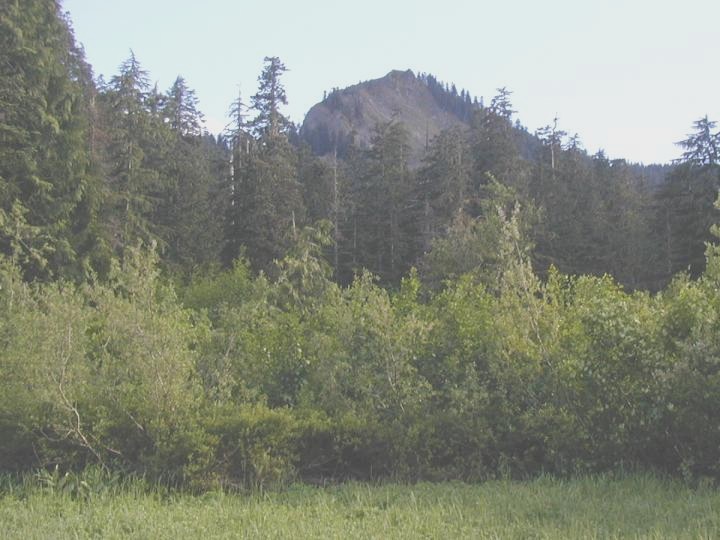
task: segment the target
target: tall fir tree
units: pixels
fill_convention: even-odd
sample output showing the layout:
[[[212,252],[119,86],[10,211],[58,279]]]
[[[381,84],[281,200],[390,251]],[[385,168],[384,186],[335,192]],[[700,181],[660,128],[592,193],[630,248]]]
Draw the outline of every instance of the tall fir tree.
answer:
[[[246,127],[243,119],[238,123],[233,150],[233,175],[231,183],[231,193],[234,205],[231,211],[231,225],[228,229],[225,248],[226,260],[236,256],[242,247],[256,270],[271,268],[273,261],[280,258],[291,244],[296,231],[304,223],[305,213],[301,188],[298,177],[297,152],[289,140],[291,122],[281,113],[280,106],[287,103],[286,93],[280,79],[286,68],[277,57],[266,57],[264,69],[258,79],[259,89],[252,99],[252,106],[255,116]]]
[[[709,229],[717,220],[717,211],[714,206],[720,186],[720,164],[717,159],[720,148],[720,132],[713,133],[716,123],[705,117],[693,123],[694,131],[678,144],[683,150],[682,155],[669,175],[667,181],[657,195],[657,227],[664,231],[662,244],[664,249],[663,256],[664,264],[668,277],[679,271],[688,271],[693,276],[699,276],[705,268],[705,243],[714,241]]]
[[[452,128],[440,133],[431,143],[419,174],[417,199],[420,206],[419,211],[423,241],[423,250],[429,249],[432,240],[445,233],[457,214],[465,210],[473,197],[471,179],[473,168],[473,158],[466,132],[459,128]]]
[[[93,92],[91,73],[81,49],[76,46],[69,24],[62,14],[60,2],[49,0],[11,0],[0,3],[0,49],[4,58],[0,65],[0,251],[10,256],[23,267],[28,279],[65,275],[81,276],[88,269],[89,253],[95,242],[91,239],[98,180],[93,174],[91,155],[88,150],[89,116],[88,96]]]
[[[194,91],[189,88],[182,77],[178,77],[162,100],[162,116],[165,126],[169,126],[171,133],[168,154],[161,167],[161,175],[167,179],[166,188],[156,209],[155,221],[162,225],[161,229],[165,231],[164,240],[168,250],[167,259],[182,269],[191,270],[217,260],[222,240],[222,220],[218,216],[223,201],[217,197],[224,184],[224,153],[213,137],[202,135],[203,116],[198,107],[198,101]]]
[[[221,257],[224,264],[229,267],[241,254],[243,250],[243,217],[245,202],[245,196],[242,190],[248,181],[250,153],[255,150],[255,142],[246,119],[248,108],[240,93],[229,109],[231,121],[225,136],[231,154],[230,167],[227,173],[227,198],[228,202],[224,214],[223,243]]]
[[[417,202],[412,198],[417,192],[414,184],[416,175],[408,167],[409,148],[407,130],[401,123],[393,120],[376,126],[370,149],[366,153],[364,161],[365,169],[355,187],[355,218],[357,222],[357,238],[354,242],[355,258],[361,266],[369,269],[385,283],[398,283],[400,278],[416,258],[418,250],[417,220],[413,210],[417,209]]]
[[[493,98],[489,107],[481,107],[475,112],[471,124],[471,143],[474,156],[473,186],[476,193],[480,193],[485,185],[493,178],[516,189],[520,197],[526,197],[528,192],[529,174],[528,165],[520,154],[518,140],[518,130],[513,127],[512,116],[515,112],[510,101],[511,92],[505,88],[500,88],[497,95]]]
[[[289,120],[280,112],[281,105],[287,105],[287,96],[283,85],[280,79],[287,69],[278,57],[264,57],[265,65],[261,74],[258,79],[259,84],[257,93],[252,96],[251,106],[256,111],[256,115],[251,124],[257,137],[271,139],[283,134],[287,134],[290,124]]]
[[[194,90],[188,87],[186,81],[182,76],[178,76],[165,97],[162,111],[164,119],[169,123],[174,132],[183,137],[200,137],[203,133],[204,116],[199,109],[199,102]]]
[[[158,133],[161,124],[153,117],[151,101],[152,94],[147,73],[141,66],[132,51],[130,57],[121,65],[119,74],[113,77],[101,95],[108,126],[107,143],[107,155],[110,165],[108,172],[108,197],[106,213],[112,237],[113,247],[117,250],[136,243],[138,239],[148,242],[159,241],[160,235],[153,222],[153,216],[162,190],[160,176],[157,168],[158,154],[164,151],[163,135]]]

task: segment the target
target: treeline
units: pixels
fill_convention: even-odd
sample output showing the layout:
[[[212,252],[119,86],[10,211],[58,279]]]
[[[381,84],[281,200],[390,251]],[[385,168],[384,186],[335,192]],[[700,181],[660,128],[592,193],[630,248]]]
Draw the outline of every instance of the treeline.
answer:
[[[420,73],[418,77],[428,88],[431,94],[435,100],[442,109],[452,113],[460,119],[466,122],[470,122],[477,109],[482,107],[482,104],[467,91],[463,89],[458,93],[457,87],[453,84],[442,83],[432,74]]]
[[[195,95],[180,76],[166,93],[154,88],[133,54],[109,81],[95,80],[56,1],[25,0],[0,6],[0,422],[0,469],[14,471],[57,465],[69,470],[90,464],[202,484],[255,485],[291,478],[485,478],[496,474],[571,473],[633,464],[691,476],[719,476],[719,253],[707,246],[720,172],[716,126],[705,117],[683,144],[684,154],[659,188],[647,169],[587,153],[553,124],[532,136],[514,123],[507,90],[474,111],[469,129],[447,131],[432,141],[419,171],[407,166],[407,132],[395,121],[377,127],[371,148],[351,148],[343,160],[315,158],[280,109],[287,99],[280,80],[285,67],[278,58],[267,58],[256,95],[233,103],[233,124],[221,138],[204,133]]]
[[[712,121],[702,118],[682,145],[685,153],[673,168],[644,167],[585,153],[577,136],[569,137],[554,123],[531,134],[515,121],[509,91],[502,88],[487,106],[428,75],[420,75],[437,101],[467,120],[468,128],[448,130],[430,141],[420,169],[409,166],[408,134],[403,125],[393,121],[377,126],[370,148],[346,147],[343,156],[315,157],[281,109],[288,100],[281,81],[286,68],[278,58],[267,58],[257,91],[246,103],[240,97],[231,105],[232,121],[226,132],[216,137],[205,132],[195,93],[180,76],[165,93],[155,88],[133,53],[109,81],[95,80],[56,1],[35,0],[5,4],[1,37],[4,57],[0,93],[3,105],[0,171],[0,250],[20,265],[27,280],[69,278],[79,282],[95,274],[106,276],[112,261],[138,240],[157,245],[165,270],[181,276],[219,264],[227,268],[242,254],[256,270],[270,271],[291,245],[299,229],[323,219],[331,221],[333,244],[325,251],[338,283],[347,284],[365,268],[376,274],[383,284],[396,287],[411,267],[417,267],[424,279],[438,285],[494,258],[476,232],[496,182],[504,187],[507,202],[520,201],[524,231],[534,248],[533,263],[542,276],[552,264],[567,274],[609,274],[630,289],[659,290],[679,271],[701,274],[719,173],[717,163],[718,134]]]
[[[75,44],[67,22],[61,16],[58,1],[34,0],[27,2],[3,2],[0,35],[3,57],[0,87],[3,113],[0,117],[0,250],[19,264],[28,280],[66,277],[81,281],[94,274],[107,275],[111,260],[139,239],[157,243],[169,267],[182,268],[217,260],[222,240],[222,221],[217,219],[217,212],[226,198],[226,151],[218,141],[201,130],[202,119],[195,96],[180,76],[165,93],[150,87],[148,76],[133,55],[120,66],[120,73],[107,81],[94,81],[82,51]]]

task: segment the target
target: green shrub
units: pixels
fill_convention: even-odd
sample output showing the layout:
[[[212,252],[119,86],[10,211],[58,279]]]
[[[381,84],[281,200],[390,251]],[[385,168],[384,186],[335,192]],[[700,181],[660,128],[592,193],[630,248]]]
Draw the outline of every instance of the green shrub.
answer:
[[[286,483],[294,478],[300,428],[300,424],[289,409],[271,409],[261,404],[235,405],[216,406],[211,412],[212,416],[207,423],[208,432],[216,438],[215,454],[209,471],[214,479],[223,485],[236,488],[254,487],[259,488]]]

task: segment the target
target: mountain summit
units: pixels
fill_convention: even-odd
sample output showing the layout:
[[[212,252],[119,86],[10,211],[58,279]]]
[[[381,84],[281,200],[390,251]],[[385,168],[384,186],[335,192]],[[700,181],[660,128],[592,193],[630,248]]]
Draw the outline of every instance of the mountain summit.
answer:
[[[321,102],[312,107],[306,116],[301,129],[302,138],[307,141],[317,155],[331,154],[336,147],[341,156],[352,141],[361,148],[369,146],[375,125],[393,120],[403,123],[408,130],[413,162],[419,162],[428,142],[441,131],[456,126],[463,126],[468,124],[473,109],[479,106],[464,90],[459,95],[456,88],[441,84],[432,75],[416,75],[410,70],[404,71],[394,70],[381,78],[368,81],[343,89],[335,89]]]

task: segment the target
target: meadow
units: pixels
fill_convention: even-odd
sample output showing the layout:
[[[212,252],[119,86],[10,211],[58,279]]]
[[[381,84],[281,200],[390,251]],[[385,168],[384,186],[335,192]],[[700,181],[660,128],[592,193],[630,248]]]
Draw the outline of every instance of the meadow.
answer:
[[[709,485],[690,486],[678,480],[669,480],[650,475],[601,475],[568,480],[544,476],[528,481],[497,480],[474,484],[456,482],[376,485],[353,483],[319,487],[297,484],[273,491],[238,493],[218,491],[194,494],[172,490],[140,480],[106,481],[80,480],[64,487],[51,482],[4,480],[0,497],[0,525],[4,539],[63,538],[401,538],[576,538],[670,538],[707,539],[720,537],[720,491]]]

